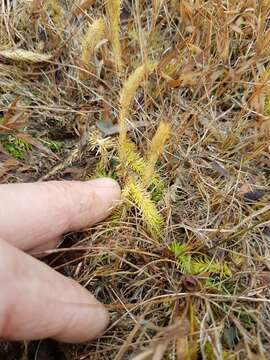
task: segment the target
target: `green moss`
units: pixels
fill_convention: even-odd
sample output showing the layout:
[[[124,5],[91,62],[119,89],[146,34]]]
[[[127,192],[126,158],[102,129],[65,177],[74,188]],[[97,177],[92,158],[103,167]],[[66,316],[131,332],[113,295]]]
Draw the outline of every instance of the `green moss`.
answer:
[[[46,140],[42,139],[42,141],[46,147],[50,149],[52,151],[56,153],[58,153],[61,149],[62,148],[64,143],[63,141],[59,141],[47,139]]]
[[[154,203],[158,203],[163,197],[164,192],[166,188],[166,186],[165,182],[156,175],[154,175],[152,179],[152,182],[149,188],[149,190],[151,194],[151,198]]]
[[[213,348],[212,344],[208,341],[207,341],[204,346],[204,350],[206,358],[209,360],[215,360],[216,358]]]
[[[115,172],[111,171],[107,171],[99,166],[99,164],[97,164],[97,167],[92,178],[94,179],[99,178],[111,178],[115,180],[117,179],[117,174]]]
[[[28,143],[14,135],[8,135],[6,139],[6,140],[3,141],[3,146],[6,151],[11,155],[18,160],[24,160],[27,154],[32,148],[32,146],[28,144]]]

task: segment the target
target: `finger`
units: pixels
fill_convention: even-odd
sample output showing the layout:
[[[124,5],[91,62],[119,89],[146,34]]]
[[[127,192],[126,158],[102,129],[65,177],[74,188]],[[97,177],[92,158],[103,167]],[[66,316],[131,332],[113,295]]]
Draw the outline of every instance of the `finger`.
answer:
[[[41,245],[27,251],[27,253],[38,258],[41,258],[47,255],[48,255],[47,251],[58,248],[62,243],[64,239],[62,238],[64,237],[59,237],[59,238],[52,240],[49,241],[44,244]]]
[[[111,210],[115,203],[120,197],[120,190],[118,184],[112,179],[105,178],[86,182],[68,181],[54,181],[41,183],[21,184],[8,184],[0,186],[0,237],[14,245],[24,250],[32,249],[38,247],[56,239],[62,234],[69,231],[75,231],[91,225],[103,219],[110,214]]]
[[[89,292],[73,280],[69,279],[58,273],[45,264],[15,248],[4,241],[0,239],[0,338],[8,340],[31,340],[51,337],[59,341],[68,342],[80,342],[89,340],[101,334],[108,323],[108,315],[103,305],[98,302]]]

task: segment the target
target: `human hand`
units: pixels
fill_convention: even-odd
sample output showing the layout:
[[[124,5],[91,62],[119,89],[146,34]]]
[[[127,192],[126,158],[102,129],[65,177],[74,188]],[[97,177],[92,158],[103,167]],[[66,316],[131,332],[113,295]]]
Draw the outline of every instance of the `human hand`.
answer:
[[[61,235],[69,231],[75,231],[90,226],[106,217],[115,203],[120,197],[120,190],[118,184],[109,178],[86,182],[67,181],[26,184],[12,184],[0,185],[0,338],[8,340],[31,340],[49,337],[66,342],[80,342],[89,340],[101,334],[108,323],[108,314],[105,308],[85,289],[73,280],[65,277],[37,259],[23,251],[41,251],[55,248],[60,240]]]

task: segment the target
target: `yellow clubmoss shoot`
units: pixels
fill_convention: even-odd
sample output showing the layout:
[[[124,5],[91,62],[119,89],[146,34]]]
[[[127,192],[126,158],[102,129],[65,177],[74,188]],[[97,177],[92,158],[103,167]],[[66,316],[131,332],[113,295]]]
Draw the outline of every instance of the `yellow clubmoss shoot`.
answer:
[[[116,69],[120,72],[122,68],[122,53],[120,39],[120,22],[121,4],[121,0],[107,0],[106,3],[106,9],[109,22],[110,26],[110,39],[115,60]]]
[[[96,45],[105,37],[105,23],[103,19],[97,19],[90,25],[82,41],[82,45],[81,60],[84,66],[89,67],[92,56],[93,56]]]
[[[47,13],[51,19],[51,20],[55,27],[58,33],[62,35],[65,27],[64,20],[64,11],[60,4],[59,0],[46,0],[44,4],[44,9]]]
[[[142,217],[146,224],[149,230],[152,235],[156,236],[160,235],[161,229],[163,223],[163,219],[157,210],[155,205],[150,198],[150,196],[145,189],[143,184],[138,180],[133,179],[135,178],[130,178],[127,183],[126,188],[124,192],[129,199],[131,199],[140,211],[142,215]]]
[[[170,135],[170,126],[169,124],[162,121],[159,126],[152,140],[148,155],[146,162],[147,165],[145,171],[144,178],[144,182],[145,184],[149,184],[154,173],[156,163],[164,148],[165,144],[168,139]]]
[[[135,96],[137,90],[144,78],[155,66],[148,64],[143,64],[136,69],[129,77],[124,83],[120,95],[120,101],[119,124],[119,154],[120,160],[122,164],[126,162],[125,145],[127,141],[127,133],[126,120],[131,103]]]
[[[270,116],[270,96],[266,96],[264,106],[264,113],[266,116]]]

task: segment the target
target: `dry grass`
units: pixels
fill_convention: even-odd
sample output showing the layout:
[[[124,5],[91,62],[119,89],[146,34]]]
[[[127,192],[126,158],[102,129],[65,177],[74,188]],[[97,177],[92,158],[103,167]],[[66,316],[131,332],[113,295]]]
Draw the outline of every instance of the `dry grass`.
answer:
[[[109,36],[95,45],[95,59],[88,70],[80,65],[81,40],[95,19],[106,18],[106,1],[71,1],[7,0],[1,3],[0,42],[0,103],[2,114],[0,125],[0,182],[18,182],[45,179],[83,179],[109,173],[125,185],[123,177],[119,175],[117,152],[119,96],[124,81],[137,68],[148,61],[158,64],[155,71],[145,79],[129,109],[127,130],[138,151],[137,160],[141,161],[161,120],[168,122],[172,129],[170,141],[158,162],[156,173],[162,181],[162,189],[152,189],[152,201],[165,220],[162,239],[157,239],[149,233],[139,210],[131,204],[122,207],[111,219],[82,234],[66,236],[72,246],[56,250],[50,265],[74,278],[91,291],[111,309],[111,325],[102,338],[83,346],[64,346],[66,359],[247,359],[268,359],[270,349],[270,307],[269,292],[270,208],[269,204],[270,176],[270,113],[269,109],[270,83],[270,2],[266,0],[182,0],[122,1],[120,31],[115,18],[115,34],[120,33],[120,41],[111,46]],[[195,274],[179,266],[172,247],[173,243],[185,244],[185,259],[197,258],[205,262]],[[227,276],[214,270],[213,264],[227,265],[229,270]],[[28,56],[32,53],[49,55],[38,61],[31,61]],[[23,49],[25,56],[16,59]],[[86,73],[85,80],[79,75]]]

